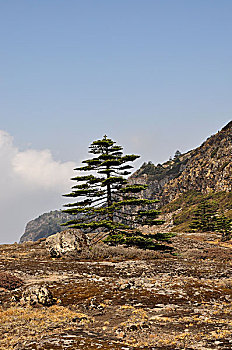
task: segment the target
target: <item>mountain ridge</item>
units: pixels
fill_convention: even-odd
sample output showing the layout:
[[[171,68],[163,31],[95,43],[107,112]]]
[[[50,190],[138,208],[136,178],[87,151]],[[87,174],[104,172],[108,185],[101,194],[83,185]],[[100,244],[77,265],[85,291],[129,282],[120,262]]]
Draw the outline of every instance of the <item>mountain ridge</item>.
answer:
[[[231,159],[232,153],[232,122],[230,122],[218,132],[210,137],[199,146],[191,152],[191,157],[189,158],[185,168],[178,178],[170,181],[164,188],[162,193],[162,197],[165,202],[175,200],[181,193],[193,190],[204,193],[217,192],[225,191],[226,192],[230,192],[232,188],[231,173],[232,175],[232,163]]]

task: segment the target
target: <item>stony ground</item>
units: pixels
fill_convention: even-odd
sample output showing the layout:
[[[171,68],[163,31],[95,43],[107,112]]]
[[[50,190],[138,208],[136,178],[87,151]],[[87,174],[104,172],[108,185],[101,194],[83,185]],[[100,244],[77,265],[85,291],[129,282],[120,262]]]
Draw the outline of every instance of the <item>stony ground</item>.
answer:
[[[50,257],[44,247],[44,241],[0,246],[0,271],[8,272],[23,280],[24,286],[12,290],[0,288],[0,349],[30,350],[35,349],[77,349],[102,350],[117,349],[125,350],[134,349],[232,349],[232,243],[222,243],[216,234],[180,234],[173,239],[175,254],[154,252],[154,256],[137,253],[130,260],[128,254],[122,255],[113,254],[108,258],[99,256],[94,258],[65,258],[55,259]],[[56,300],[53,306],[26,306],[19,303],[22,292],[27,286],[35,283],[48,286]]]

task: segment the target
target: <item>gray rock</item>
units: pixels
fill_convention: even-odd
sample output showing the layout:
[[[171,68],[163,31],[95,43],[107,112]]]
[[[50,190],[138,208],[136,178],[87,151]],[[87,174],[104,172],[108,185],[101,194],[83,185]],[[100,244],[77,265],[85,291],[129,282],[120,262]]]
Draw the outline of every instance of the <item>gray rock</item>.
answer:
[[[75,229],[67,229],[67,230],[60,232],[48,237],[45,242],[46,246],[52,257],[60,257],[63,255],[73,253],[79,253],[85,248],[89,246],[88,241],[86,236],[81,230]]]
[[[23,305],[27,304],[33,306],[40,304],[44,306],[48,306],[52,305],[56,302],[55,301],[50,290],[48,289],[46,285],[32,285],[34,286],[30,286],[23,292],[22,297],[20,301],[21,305]]]
[[[52,211],[43,214],[27,223],[26,226],[24,234],[22,235],[20,239],[20,243],[22,243],[28,241],[36,241],[42,238],[46,238],[58,232],[66,230],[67,228],[63,226],[60,225],[70,220],[72,220],[72,216],[69,214],[65,213],[60,210],[54,210],[56,211]]]

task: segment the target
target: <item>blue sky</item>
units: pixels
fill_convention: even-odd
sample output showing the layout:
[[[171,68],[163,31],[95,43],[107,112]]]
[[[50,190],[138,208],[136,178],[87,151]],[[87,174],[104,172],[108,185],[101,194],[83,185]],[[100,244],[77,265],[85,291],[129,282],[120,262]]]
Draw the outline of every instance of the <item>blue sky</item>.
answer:
[[[183,152],[198,146],[206,138],[220,129],[232,119],[232,47],[231,43],[232,31],[232,2],[228,0],[215,1],[207,0],[184,1],[176,0],[119,0],[115,1],[103,0],[68,0],[19,0],[0,1],[0,129],[9,135],[3,139],[11,142],[11,148],[24,155],[31,151],[30,155],[43,156],[43,150],[50,152],[50,161],[69,166],[70,162],[79,163],[86,155],[86,151],[90,142],[106,134],[123,146],[126,152],[140,154],[141,158],[137,165],[149,160],[155,163],[165,161],[178,149]],[[33,211],[25,210],[24,220],[43,211],[61,206],[60,199],[50,202],[46,196],[46,206],[42,204]],[[35,190],[32,198],[37,198]]]

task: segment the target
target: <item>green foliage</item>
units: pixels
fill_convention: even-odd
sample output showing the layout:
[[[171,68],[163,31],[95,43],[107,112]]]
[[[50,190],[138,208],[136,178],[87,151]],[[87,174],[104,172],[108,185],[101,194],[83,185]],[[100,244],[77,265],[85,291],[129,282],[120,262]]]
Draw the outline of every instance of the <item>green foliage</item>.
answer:
[[[159,250],[173,250],[173,248],[163,244],[158,243],[161,242],[171,243],[170,237],[171,239],[174,235],[175,234],[167,233],[162,233],[146,235],[142,235],[139,231],[135,231],[131,234],[128,230],[125,234],[113,234],[108,236],[104,241],[105,243],[109,243],[114,246],[118,245],[135,246],[136,246],[142,249]],[[154,242],[155,239],[158,242]]]
[[[173,160],[179,160],[180,155],[181,157],[181,153],[178,149],[175,153],[174,158],[173,156]]]
[[[215,226],[215,231],[218,232],[222,233],[222,240],[225,241],[230,240],[232,236],[232,220],[224,216],[226,215],[221,215],[223,216],[218,216],[216,217]]]
[[[173,217],[173,222],[175,226],[173,229],[174,232],[189,232],[189,226],[193,219],[194,213],[198,206],[201,202],[206,201],[211,204],[216,206],[219,213],[224,212],[226,217],[232,219],[232,192],[221,192],[204,194],[193,190],[184,193],[175,200],[162,207],[162,212],[167,213],[173,212],[179,210]]]
[[[104,136],[101,140],[93,141],[89,148],[89,153],[93,154],[92,158],[83,161],[84,166],[79,167],[74,170],[90,173],[86,175],[79,175],[71,179],[77,183],[72,188],[72,192],[64,196],[77,198],[77,202],[65,205],[67,209],[63,211],[74,216],[71,220],[65,223],[66,226],[83,229],[87,232],[102,232],[107,235],[106,242],[112,245],[123,244],[129,247],[133,245],[147,249],[152,249],[157,247],[157,243],[153,243],[153,239],[163,241],[167,241],[164,235],[156,236],[158,235],[143,235],[140,229],[144,224],[149,226],[162,224],[163,220],[158,220],[159,211],[154,209],[155,200],[142,199],[140,195],[141,191],[145,190],[147,186],[139,184],[129,184],[126,176],[130,174],[133,167],[130,163],[136,160],[140,156],[134,155],[123,155],[121,146],[116,145],[114,141]],[[75,218],[75,214],[80,216]]]
[[[155,166],[152,162],[144,163],[143,164],[140,169],[136,172],[136,176],[139,177],[143,175],[148,175],[147,181],[152,180],[152,181],[156,180],[159,181],[167,177],[172,179],[176,178],[180,175],[184,168],[189,158],[185,157],[177,157],[176,159],[170,160],[167,162],[163,164],[157,164],[157,166]]]
[[[202,202],[197,208],[194,213],[193,219],[189,227],[195,231],[206,232],[217,232],[222,234],[222,240],[227,240],[231,239],[232,233],[232,219],[227,218],[224,214],[220,215],[216,204],[211,204],[208,202]]]
[[[150,161],[147,163],[143,163],[143,164],[140,169],[140,175],[145,174],[150,175],[154,175],[154,173],[156,168],[154,164]]]
[[[200,203],[194,213],[193,219],[189,227],[195,231],[206,232],[214,231],[215,229],[216,218],[215,214],[216,206],[211,204],[204,201],[205,202]]]

